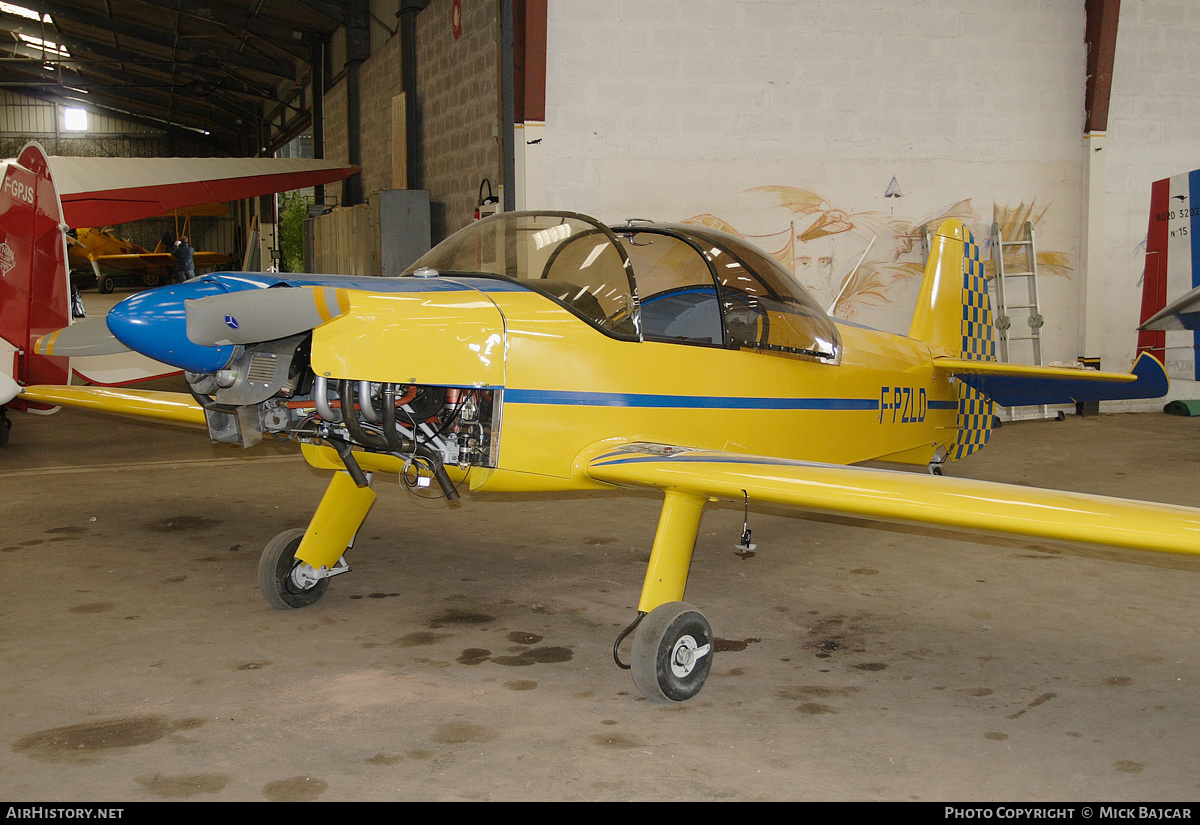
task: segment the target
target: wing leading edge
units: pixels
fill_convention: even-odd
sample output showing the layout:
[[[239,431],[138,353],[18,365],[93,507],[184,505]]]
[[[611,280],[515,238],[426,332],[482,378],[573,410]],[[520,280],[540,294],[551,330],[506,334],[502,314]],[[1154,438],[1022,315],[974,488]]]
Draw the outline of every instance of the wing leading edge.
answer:
[[[183,393],[149,390],[132,390],[90,386],[35,385],[21,388],[20,396],[26,400],[49,405],[75,407],[115,414],[154,419],[190,425],[204,426],[206,422],[204,411],[189,394]]]
[[[632,444],[606,452],[591,461],[586,471],[593,479],[618,486],[652,488],[741,502],[744,495],[755,501],[847,516],[1005,534],[1013,534],[1134,549],[1200,555],[1200,510],[1187,507],[888,470],[816,463],[647,444]]]

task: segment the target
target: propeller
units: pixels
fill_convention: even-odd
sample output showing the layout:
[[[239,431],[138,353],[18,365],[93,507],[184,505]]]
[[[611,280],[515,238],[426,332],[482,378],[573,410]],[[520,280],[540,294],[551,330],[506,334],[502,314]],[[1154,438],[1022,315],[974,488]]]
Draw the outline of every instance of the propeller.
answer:
[[[57,356],[70,357],[118,354],[129,351],[129,347],[120,342],[110,331],[103,318],[85,321],[81,321],[38,338],[34,348],[36,353],[45,356]]]
[[[246,290],[185,301],[187,338],[194,344],[213,347],[261,342],[285,337],[312,329],[345,314],[350,308],[348,291],[342,288],[320,286],[316,287],[284,287]]]

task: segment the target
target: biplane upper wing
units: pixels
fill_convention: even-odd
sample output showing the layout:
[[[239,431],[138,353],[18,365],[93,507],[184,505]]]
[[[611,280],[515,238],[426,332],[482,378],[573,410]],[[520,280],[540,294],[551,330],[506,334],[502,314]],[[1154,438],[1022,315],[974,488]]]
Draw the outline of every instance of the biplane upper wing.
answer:
[[[1006,407],[1048,405],[1107,400],[1157,398],[1166,395],[1168,388],[1168,377],[1162,364],[1150,353],[1142,353],[1128,374],[1069,368],[1023,365],[1003,362],[936,357],[933,362],[934,368],[951,374],[968,386],[982,393],[997,404]]]
[[[745,497],[752,501],[838,515],[1050,539],[1183,554],[1200,554],[1200,511],[1177,506],[893,470],[827,464],[642,443],[607,449],[588,463],[587,474],[595,480],[621,487],[640,487],[740,502]]]
[[[168,252],[147,252],[145,253],[132,253],[97,255],[94,259],[101,267],[122,272],[140,272],[151,266],[164,267],[174,270],[175,264],[174,256]],[[214,252],[194,252],[193,259],[196,267],[224,266],[233,262],[230,256]]]
[[[68,226],[88,227],[120,224],[168,213],[176,209],[215,202],[227,202],[343,180],[360,171],[359,167],[322,160],[291,158],[111,158],[54,156],[48,160],[61,201],[64,219]]]

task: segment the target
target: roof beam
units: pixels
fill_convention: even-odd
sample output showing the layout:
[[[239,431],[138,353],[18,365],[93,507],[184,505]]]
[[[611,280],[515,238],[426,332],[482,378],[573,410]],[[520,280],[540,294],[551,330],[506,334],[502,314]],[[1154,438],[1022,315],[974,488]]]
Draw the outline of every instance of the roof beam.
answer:
[[[196,139],[208,141],[219,151],[235,153],[240,149],[240,134],[230,132],[222,128],[202,130],[179,123],[169,123],[121,108],[111,107],[89,95],[71,96],[70,92],[60,87],[48,87],[35,84],[24,88],[11,84],[3,84],[14,91],[34,99],[65,106],[81,108],[132,123],[169,133],[183,134]]]
[[[342,25],[345,21],[347,13],[346,2],[336,2],[333,0],[300,0],[301,4],[323,16],[335,23]]]
[[[212,47],[196,42],[194,38],[174,35],[161,29],[120,20],[112,17],[98,18],[73,7],[53,0],[39,0],[40,9],[50,14],[79,24],[142,41],[168,49],[176,49],[207,57],[222,63],[226,63],[281,79],[293,80],[295,72],[294,64],[281,67],[280,61],[254,57],[242,53]],[[131,48],[130,44],[124,43],[125,48]]]
[[[0,87],[7,87],[30,95],[34,89],[82,104],[98,106],[116,112],[115,116],[129,119],[126,109],[144,112],[155,128],[165,128],[173,122],[197,131],[225,131],[235,135],[245,128],[243,122],[257,123],[257,114],[250,110],[239,111],[226,100],[215,103],[192,99],[187,101],[191,107],[179,112],[179,98],[169,90],[156,93],[156,86],[133,86],[125,77],[99,72],[84,74],[71,69],[45,69],[40,61],[26,61],[19,63],[7,61],[0,72]]]
[[[1086,0],[1086,23],[1085,36],[1087,47],[1087,73],[1085,95],[1085,134],[1106,131],[1111,93],[1112,79],[1120,6],[1120,0]]]
[[[265,84],[253,85],[212,62],[201,59],[184,63],[165,58],[155,60],[144,53],[133,52],[89,37],[58,33],[59,44],[71,51],[72,56],[68,58],[56,57],[46,59],[57,65],[73,67],[82,73],[91,71],[102,72],[96,67],[120,63],[134,70],[160,79],[164,88],[170,85],[173,74],[191,75],[189,83],[201,83],[259,101],[279,102],[275,90]],[[176,84],[177,89],[187,84]],[[11,30],[22,30],[14,26]]]
[[[310,59],[311,47],[324,35],[320,31],[303,28],[291,20],[247,14],[240,6],[217,0],[138,0],[143,3],[220,27],[225,31],[247,33],[260,42],[301,61],[306,62]]]

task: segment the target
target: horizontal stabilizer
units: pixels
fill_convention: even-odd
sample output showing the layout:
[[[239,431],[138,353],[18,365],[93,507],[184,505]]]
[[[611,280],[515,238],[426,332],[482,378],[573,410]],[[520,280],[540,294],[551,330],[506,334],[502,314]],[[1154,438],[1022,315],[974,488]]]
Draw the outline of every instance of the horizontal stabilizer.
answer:
[[[1200,287],[1197,287],[1170,303],[1139,326],[1138,330],[1200,330]]]
[[[128,352],[129,348],[121,342],[110,332],[104,319],[100,318],[76,323],[38,338],[34,349],[39,355],[68,357],[109,355]]]
[[[202,346],[223,346],[231,344],[247,344],[283,338],[312,329],[344,314],[349,310],[349,298],[346,289],[330,287],[282,287],[248,290],[185,301],[188,340]]]
[[[25,400],[45,404],[90,409],[103,412],[204,426],[206,422],[204,412],[189,394],[146,390],[130,390],[109,388],[53,385],[33,385],[23,389],[21,396]]]
[[[619,486],[653,488],[733,501],[749,500],[841,515],[1058,540],[1200,556],[1200,509],[910,472],[817,463],[645,444],[631,444],[610,450],[590,461],[586,472],[594,479]]]
[[[1048,405],[1115,400],[1153,398],[1163,397],[1168,389],[1168,378],[1162,364],[1150,354],[1142,353],[1130,374],[1100,372],[1096,371],[945,358],[934,358],[934,367],[940,371],[948,372],[968,386],[982,393],[997,404],[1006,407]]]

